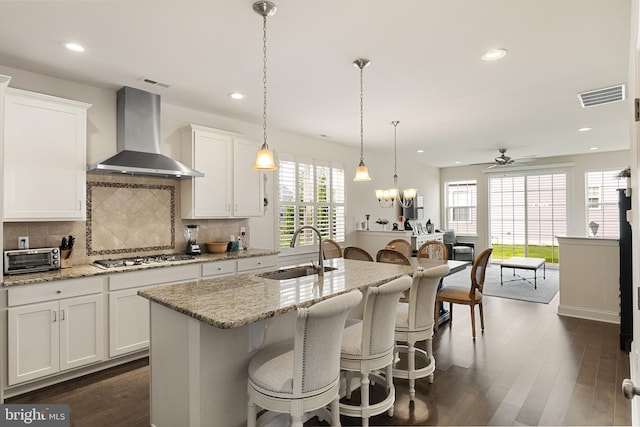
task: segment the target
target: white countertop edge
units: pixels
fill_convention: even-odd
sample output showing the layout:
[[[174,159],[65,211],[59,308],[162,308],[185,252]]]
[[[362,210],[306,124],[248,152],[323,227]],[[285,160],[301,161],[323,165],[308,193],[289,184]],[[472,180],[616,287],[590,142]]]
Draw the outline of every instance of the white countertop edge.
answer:
[[[556,236],[560,244],[572,245],[591,246],[612,246],[619,247],[619,239],[609,238],[597,238],[582,236]]]

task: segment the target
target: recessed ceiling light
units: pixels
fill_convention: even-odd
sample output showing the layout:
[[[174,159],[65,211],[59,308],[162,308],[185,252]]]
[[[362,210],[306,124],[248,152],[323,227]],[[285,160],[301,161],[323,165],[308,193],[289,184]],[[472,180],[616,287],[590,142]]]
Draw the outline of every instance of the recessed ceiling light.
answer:
[[[419,149],[418,151],[417,149],[417,153],[422,153],[425,151],[423,149]]]
[[[589,127],[583,127],[576,130],[579,132],[585,132],[590,131],[593,129]]]
[[[244,99],[244,95],[240,93],[234,92],[235,93],[229,93],[231,94],[227,95],[233,99],[238,100]]]
[[[62,42],[62,46],[71,51],[81,53],[86,51],[86,48],[80,44],[75,42]]]
[[[459,164],[462,162],[458,161],[455,161],[454,164]]]
[[[590,147],[589,149],[593,151],[593,150],[597,150],[600,148],[598,147]]]
[[[481,55],[481,59],[485,61],[492,61],[497,60],[502,58],[507,54],[507,50],[505,49],[499,48],[497,49],[493,49],[489,50],[483,54]]]

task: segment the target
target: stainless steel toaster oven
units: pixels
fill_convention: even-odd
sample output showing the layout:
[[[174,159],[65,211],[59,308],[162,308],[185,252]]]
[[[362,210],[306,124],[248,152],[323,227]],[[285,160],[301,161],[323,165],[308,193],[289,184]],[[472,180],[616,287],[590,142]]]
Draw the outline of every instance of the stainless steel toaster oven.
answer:
[[[59,248],[39,248],[37,249],[32,249],[12,250],[4,251],[4,274],[14,274],[40,272],[44,271],[60,269],[60,252]]]

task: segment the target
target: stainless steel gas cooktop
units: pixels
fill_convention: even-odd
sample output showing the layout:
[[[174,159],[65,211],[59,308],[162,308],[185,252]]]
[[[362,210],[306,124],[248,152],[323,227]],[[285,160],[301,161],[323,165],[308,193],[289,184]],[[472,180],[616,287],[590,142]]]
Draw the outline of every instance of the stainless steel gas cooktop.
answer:
[[[195,259],[196,256],[184,254],[162,254],[162,255],[139,257],[132,257],[98,260],[94,261],[94,265],[101,268],[106,269],[138,265],[146,265],[167,263],[175,261],[179,261]]]

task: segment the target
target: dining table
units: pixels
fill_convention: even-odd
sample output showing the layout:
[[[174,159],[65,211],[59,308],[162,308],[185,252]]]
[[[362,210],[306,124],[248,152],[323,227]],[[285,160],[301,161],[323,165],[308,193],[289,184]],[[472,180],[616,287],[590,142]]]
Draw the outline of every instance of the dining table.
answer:
[[[434,259],[430,258],[423,258],[411,257],[410,261],[413,267],[421,267],[426,269],[438,266],[443,264],[443,260]],[[466,269],[466,268],[470,263],[469,261],[447,260],[446,263],[451,268],[447,276],[461,271]]]

